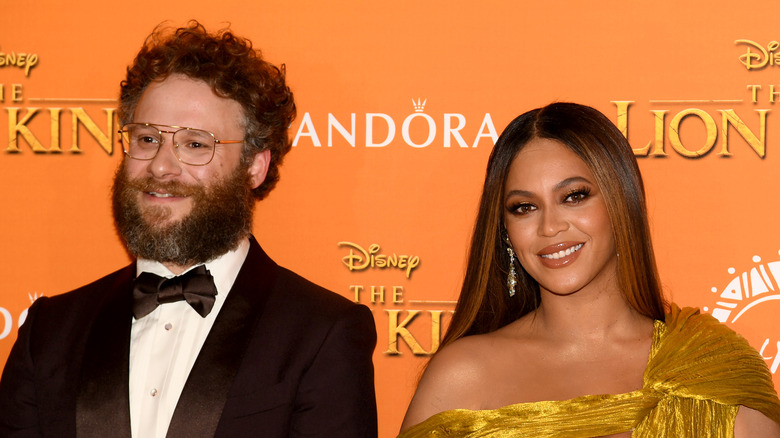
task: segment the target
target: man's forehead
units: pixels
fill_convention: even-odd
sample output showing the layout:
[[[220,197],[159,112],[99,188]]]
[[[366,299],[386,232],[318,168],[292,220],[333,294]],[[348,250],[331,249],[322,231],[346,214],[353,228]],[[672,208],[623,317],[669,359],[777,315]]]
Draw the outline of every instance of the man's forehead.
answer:
[[[172,74],[154,81],[147,86],[140,98],[133,115],[133,122],[187,127],[203,129],[222,135],[237,135],[236,130],[244,131],[244,109],[238,101],[215,93],[211,85],[205,81],[182,74]]]

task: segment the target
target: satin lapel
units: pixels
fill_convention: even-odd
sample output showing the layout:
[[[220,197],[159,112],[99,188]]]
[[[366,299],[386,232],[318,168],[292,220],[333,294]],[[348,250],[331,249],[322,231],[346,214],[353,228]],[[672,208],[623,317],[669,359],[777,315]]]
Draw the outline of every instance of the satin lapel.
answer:
[[[115,283],[106,288],[105,295],[106,299],[101,305],[87,341],[81,370],[76,415],[78,437],[110,437],[127,438],[131,437],[129,399],[129,348],[132,317],[131,308],[131,295],[132,281],[135,275],[135,263],[121,271]]]
[[[248,255],[226,300],[200,352],[181,394],[167,433],[168,438],[214,437],[230,389],[252,335],[253,330],[262,314],[268,295],[275,280],[277,266],[263,251],[252,237]]]

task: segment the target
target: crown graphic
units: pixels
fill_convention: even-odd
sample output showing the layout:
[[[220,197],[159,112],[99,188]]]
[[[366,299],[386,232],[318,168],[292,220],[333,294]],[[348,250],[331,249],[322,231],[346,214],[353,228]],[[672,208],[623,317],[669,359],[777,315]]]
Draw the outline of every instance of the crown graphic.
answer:
[[[43,296],[43,294],[41,294],[39,295],[37,291],[33,293],[32,294],[28,293],[28,297],[30,301],[30,303],[33,303],[38,298]]]
[[[424,100],[422,102],[420,98],[418,98],[416,102],[413,98],[412,101],[415,113],[416,112],[424,112],[424,108],[427,102],[427,98]]]

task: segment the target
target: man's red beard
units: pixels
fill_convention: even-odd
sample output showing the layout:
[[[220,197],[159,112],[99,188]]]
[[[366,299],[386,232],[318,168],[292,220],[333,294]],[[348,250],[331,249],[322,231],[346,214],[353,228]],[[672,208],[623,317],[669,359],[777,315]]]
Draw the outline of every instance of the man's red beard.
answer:
[[[237,247],[240,240],[250,234],[255,200],[252,193],[247,166],[241,165],[229,175],[207,187],[184,184],[180,182],[157,182],[148,177],[129,180],[122,164],[116,174],[113,187],[113,214],[118,233],[129,251],[134,257],[185,266],[208,262]],[[176,221],[169,220],[173,213],[170,208],[165,206],[141,207],[139,200],[142,193],[160,190],[175,196],[188,196],[192,201],[190,214]]]

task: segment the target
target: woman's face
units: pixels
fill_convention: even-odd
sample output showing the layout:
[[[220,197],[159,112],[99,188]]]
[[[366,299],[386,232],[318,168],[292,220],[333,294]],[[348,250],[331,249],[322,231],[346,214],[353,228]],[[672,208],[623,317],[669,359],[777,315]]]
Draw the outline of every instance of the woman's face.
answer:
[[[555,140],[534,138],[520,151],[511,164],[504,194],[504,222],[512,245],[521,265],[539,284],[542,291],[560,295],[569,295],[585,289],[603,290],[609,287],[616,287],[616,256],[610,221],[603,196],[592,174],[583,160],[561,143]]]

